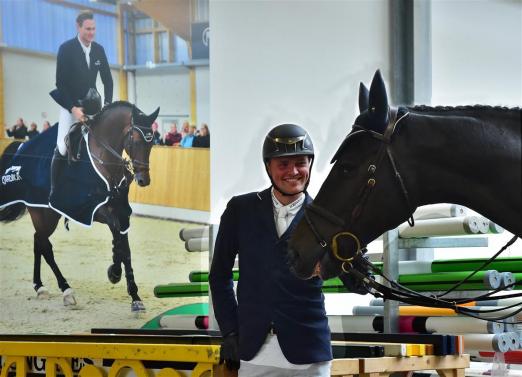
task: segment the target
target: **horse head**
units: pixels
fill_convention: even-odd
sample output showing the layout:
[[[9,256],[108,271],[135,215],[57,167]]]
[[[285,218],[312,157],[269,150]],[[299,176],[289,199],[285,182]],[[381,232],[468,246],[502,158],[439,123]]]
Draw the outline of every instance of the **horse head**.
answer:
[[[131,160],[134,173],[134,179],[139,186],[147,186],[150,184],[149,163],[150,152],[153,145],[153,135],[152,124],[156,119],[159,113],[159,107],[150,115],[145,114],[135,107],[132,110],[131,124],[124,144],[124,148]]]
[[[367,244],[389,229],[393,228],[407,219],[412,214],[412,209],[404,195],[404,188],[397,181],[393,158],[388,156],[388,148],[392,143],[392,134],[398,121],[390,112],[385,85],[379,70],[374,75],[369,92],[361,83],[359,94],[359,103],[360,115],[356,118],[353,128],[343,142],[331,161],[334,165],[312,204],[305,209],[305,215],[293,232],[289,245],[289,259],[293,270],[300,278],[309,278],[318,274],[325,280],[340,274],[356,255],[364,253]]]

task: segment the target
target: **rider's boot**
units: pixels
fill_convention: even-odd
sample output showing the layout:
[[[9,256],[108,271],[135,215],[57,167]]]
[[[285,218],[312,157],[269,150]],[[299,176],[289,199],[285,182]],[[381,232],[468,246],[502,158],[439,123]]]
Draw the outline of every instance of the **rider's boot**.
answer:
[[[64,167],[67,163],[67,157],[60,154],[58,147],[56,147],[53,156],[51,164],[51,185],[50,198],[52,197],[55,190],[57,186],[59,176],[63,173]]]

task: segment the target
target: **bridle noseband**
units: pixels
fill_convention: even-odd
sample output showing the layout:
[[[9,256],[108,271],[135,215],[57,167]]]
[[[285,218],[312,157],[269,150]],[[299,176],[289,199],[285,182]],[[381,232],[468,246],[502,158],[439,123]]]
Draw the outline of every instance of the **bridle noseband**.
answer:
[[[331,242],[331,248],[333,256],[338,260],[342,262],[342,266],[343,271],[348,272],[348,268],[344,264],[350,264],[356,256],[364,254],[365,246],[361,242],[358,236],[351,232],[349,230],[362,214],[366,204],[377,182],[375,173],[386,155],[390,162],[406,202],[409,215],[408,222],[410,226],[414,225],[413,213],[415,209],[411,204],[409,195],[403,179],[398,170],[391,148],[391,139],[397,125],[404,118],[409,115],[408,111],[397,120],[398,109],[390,109],[388,116],[388,123],[383,134],[377,132],[356,124],[352,128],[356,131],[350,133],[347,138],[359,133],[367,133],[382,142],[382,144],[373,163],[368,166],[368,178],[366,183],[362,189],[357,202],[352,211],[349,222],[336,215],[329,210],[313,202],[305,208],[304,216],[305,220],[320,246],[326,251],[326,247],[328,243],[315,226],[310,215],[312,213],[322,218],[328,222],[342,229],[333,235]],[[355,242],[357,249],[353,256],[347,257],[343,257],[339,250],[338,239],[342,237],[349,237]]]

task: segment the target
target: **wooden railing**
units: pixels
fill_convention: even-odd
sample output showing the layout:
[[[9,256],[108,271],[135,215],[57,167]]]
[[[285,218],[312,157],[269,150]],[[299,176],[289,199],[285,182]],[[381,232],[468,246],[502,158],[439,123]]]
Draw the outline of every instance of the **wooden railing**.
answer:
[[[206,211],[210,211],[210,152],[208,148],[187,148],[154,146],[151,152],[150,161],[150,168],[151,184],[147,187],[138,187],[134,183],[131,187],[128,201],[138,203]]]

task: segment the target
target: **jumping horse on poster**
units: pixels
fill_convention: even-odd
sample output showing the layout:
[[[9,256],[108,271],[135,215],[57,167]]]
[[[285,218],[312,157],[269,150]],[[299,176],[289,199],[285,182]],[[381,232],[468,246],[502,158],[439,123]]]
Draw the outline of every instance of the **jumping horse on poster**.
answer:
[[[131,307],[132,312],[140,312],[146,309],[138,293],[138,288],[134,279],[128,235],[130,215],[132,211],[128,202],[129,186],[133,180],[140,186],[150,185],[149,166],[149,158],[152,145],[152,133],[151,126],[158,114],[159,108],[148,116],[128,102],[120,101],[108,105],[88,122],[83,124],[78,124],[77,148],[69,150],[69,156],[78,157],[78,161],[69,161],[67,169],[59,185],[57,203],[48,202],[50,181],[49,177],[50,161],[56,141],[56,136],[49,134],[56,126],[43,133],[32,141],[24,143],[14,142],[7,147],[1,158],[2,185],[0,185],[0,221],[5,222],[13,221],[19,218],[28,210],[35,230],[34,237],[34,259],[33,286],[40,298],[49,297],[49,292],[41,280],[40,272],[42,256],[51,268],[63,293],[64,305],[76,305],[76,300],[73,291],[57,265],[49,238],[54,232],[62,215],[70,216],[67,211],[59,209],[61,204],[79,207],[72,209],[90,221],[77,221],[86,225],[95,221],[107,224],[113,236],[113,261],[108,270],[108,277],[111,283],[115,284],[121,280],[123,266],[127,283],[127,290],[132,300]],[[34,159],[36,164],[44,164],[31,168],[15,161],[33,158],[30,151],[37,149],[39,143],[44,142],[39,139],[52,138],[53,145],[43,147],[46,151],[46,157]],[[32,177],[24,177],[23,171],[31,171],[33,176],[38,175],[40,171],[45,171],[43,188],[35,188],[29,183]],[[91,169],[93,173],[88,182],[76,182],[78,171]],[[32,201],[26,197],[5,198],[25,191],[30,196],[39,198]],[[96,188],[90,189],[78,200],[79,191],[91,186]],[[18,185],[9,190],[9,184],[14,181]],[[73,138],[71,132],[68,136],[70,148]],[[92,180],[97,180],[100,186],[92,185]],[[124,150],[130,159],[122,156]],[[87,156],[82,160],[80,155]],[[32,161],[27,165],[33,165]],[[94,199],[94,203],[88,203]]]
[[[290,264],[298,277],[306,278],[317,274],[326,279],[348,272],[364,282],[372,293],[384,295],[399,292],[393,289],[387,290],[366,277],[371,266],[363,256],[366,246],[382,234],[406,221],[413,225],[413,213],[418,206],[436,203],[457,203],[473,209],[511,232],[515,235],[505,247],[510,245],[522,236],[521,173],[521,109],[485,106],[435,107],[422,106],[390,108],[382,75],[376,71],[369,92],[361,82],[359,97],[360,115],[332,159],[333,167],[312,204],[306,208],[304,217],[295,229],[289,245]],[[418,303],[454,307],[456,302],[447,303],[416,296]]]

